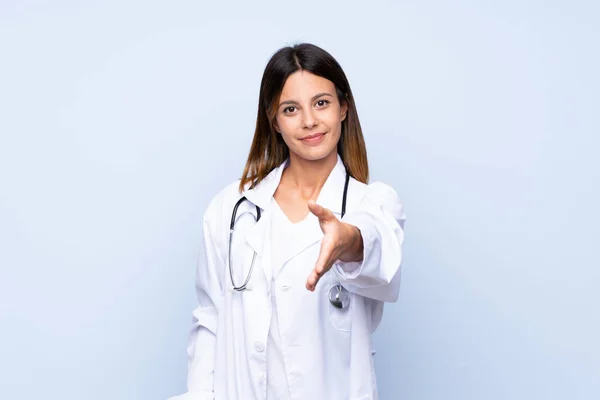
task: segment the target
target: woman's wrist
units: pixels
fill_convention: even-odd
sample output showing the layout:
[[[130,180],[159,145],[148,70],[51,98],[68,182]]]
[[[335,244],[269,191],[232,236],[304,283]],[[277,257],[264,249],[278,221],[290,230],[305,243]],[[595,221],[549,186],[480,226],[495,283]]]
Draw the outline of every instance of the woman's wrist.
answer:
[[[342,226],[345,233],[345,241],[346,247],[342,253],[339,259],[344,262],[357,262],[362,261],[363,255],[364,245],[362,235],[360,231],[356,226],[342,222]]]

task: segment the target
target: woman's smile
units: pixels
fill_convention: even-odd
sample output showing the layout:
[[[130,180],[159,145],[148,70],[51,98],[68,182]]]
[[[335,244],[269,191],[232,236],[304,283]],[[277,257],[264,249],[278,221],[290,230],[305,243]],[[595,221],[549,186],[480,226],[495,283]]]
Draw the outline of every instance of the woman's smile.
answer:
[[[319,144],[324,140],[326,133],[318,133],[310,135],[309,135],[302,138],[300,140],[307,145],[312,146],[318,145]]]

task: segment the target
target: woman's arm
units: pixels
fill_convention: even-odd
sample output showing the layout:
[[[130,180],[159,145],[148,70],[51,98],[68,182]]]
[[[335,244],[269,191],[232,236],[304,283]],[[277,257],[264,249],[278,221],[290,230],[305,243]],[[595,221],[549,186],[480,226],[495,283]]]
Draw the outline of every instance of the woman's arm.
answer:
[[[210,207],[203,219],[203,250],[198,262],[196,276],[196,289],[198,305],[193,312],[194,322],[189,337],[187,349],[188,361],[187,393],[173,397],[168,400],[214,400],[213,383],[216,339],[218,318],[218,309],[221,298],[221,284],[217,270],[223,270],[224,263],[218,252],[207,218],[210,211]]]
[[[374,183],[368,186],[366,194],[357,208],[349,212],[339,221],[331,211],[317,205],[313,202],[309,202],[309,209],[318,217],[325,236],[322,241],[320,254],[314,269],[307,281],[307,289],[314,290],[318,281],[328,270],[333,268],[340,281],[349,291],[378,300],[392,302],[398,298],[400,279],[400,268],[402,257],[402,246],[404,239],[404,222],[406,218],[395,192],[391,187],[382,183]]]
[[[402,258],[402,247],[404,239],[404,223],[406,219],[402,205],[398,200],[396,193],[391,187],[382,183],[374,183],[368,186],[367,193],[358,208],[350,211],[343,217],[342,222],[356,227],[360,232],[362,239],[362,256],[359,261],[343,261],[337,260],[333,267],[341,282],[349,291],[378,300],[390,302],[397,300],[400,283],[400,270]]]

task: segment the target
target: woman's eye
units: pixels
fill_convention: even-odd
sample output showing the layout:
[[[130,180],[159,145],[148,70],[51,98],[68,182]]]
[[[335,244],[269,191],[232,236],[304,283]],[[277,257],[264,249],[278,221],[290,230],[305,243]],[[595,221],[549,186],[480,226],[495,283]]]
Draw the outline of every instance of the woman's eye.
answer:
[[[296,107],[294,106],[289,106],[291,107],[286,107],[283,111],[284,114],[288,114],[292,113],[296,111]],[[321,99],[323,100],[317,100],[317,104],[319,107],[323,107],[331,102],[328,101],[328,100]]]

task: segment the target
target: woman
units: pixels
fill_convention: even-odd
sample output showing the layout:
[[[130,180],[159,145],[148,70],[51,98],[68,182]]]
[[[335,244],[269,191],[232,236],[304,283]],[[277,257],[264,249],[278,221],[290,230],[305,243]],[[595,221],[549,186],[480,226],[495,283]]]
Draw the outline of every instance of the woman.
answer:
[[[256,128],[248,159],[241,178],[221,191],[210,203],[203,220],[204,254],[198,265],[196,284],[199,304],[194,313],[196,322],[189,341],[188,392],[171,400],[332,399],[377,399],[371,336],[381,321],[384,302],[393,302],[398,298],[403,237],[404,213],[393,189],[381,183],[368,184],[368,167],[365,146],[352,92],[343,70],[331,55],[319,47],[305,43],[277,50],[267,65],[262,79]]]

